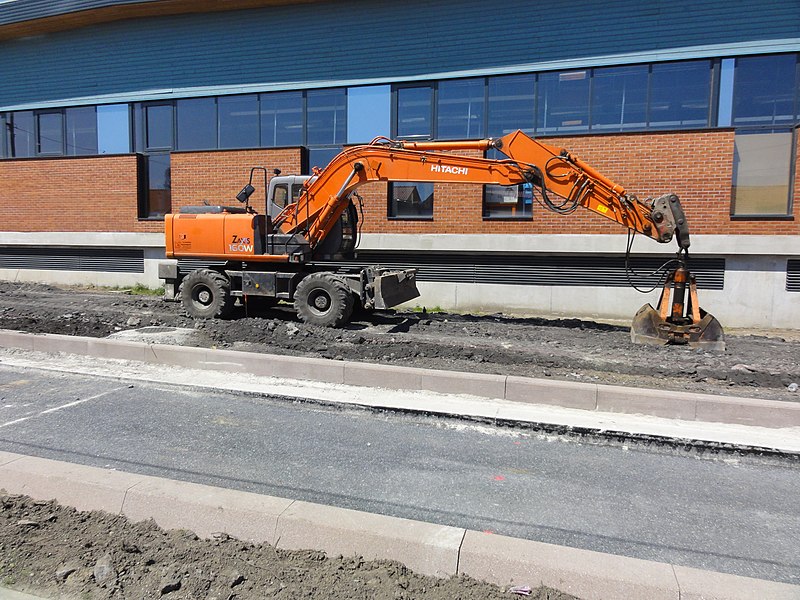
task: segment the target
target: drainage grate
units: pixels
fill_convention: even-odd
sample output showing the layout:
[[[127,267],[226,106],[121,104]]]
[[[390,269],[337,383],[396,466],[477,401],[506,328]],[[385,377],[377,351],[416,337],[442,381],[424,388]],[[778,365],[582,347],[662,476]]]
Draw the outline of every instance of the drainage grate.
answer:
[[[140,249],[88,247],[46,247],[24,246],[0,246],[0,268],[13,269],[60,270],[77,271],[144,273],[144,251]]]
[[[563,286],[626,287],[630,285],[626,272],[624,255],[536,255],[492,253],[410,253],[365,251],[358,253],[357,261],[347,262],[323,263],[345,269],[356,268],[360,265],[375,264],[392,268],[418,268],[418,281],[435,281],[461,283],[494,284],[507,284],[531,286]],[[724,286],[725,258],[692,258],[690,266],[697,279],[699,288],[721,290]],[[630,258],[630,266],[636,274],[631,274],[630,281],[641,288],[658,284],[659,277],[648,275],[670,258],[661,254],[660,256],[638,256]]]
[[[786,290],[790,292],[800,292],[800,259],[789,259],[787,262],[787,267]]]

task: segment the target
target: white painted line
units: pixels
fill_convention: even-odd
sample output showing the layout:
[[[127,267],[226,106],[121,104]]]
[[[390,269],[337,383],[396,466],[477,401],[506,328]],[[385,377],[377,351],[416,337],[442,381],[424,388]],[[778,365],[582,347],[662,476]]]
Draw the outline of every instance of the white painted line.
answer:
[[[0,424],[0,428],[2,428],[55,412],[75,406],[97,399],[112,393],[126,389],[127,385],[122,387],[116,388],[87,398],[81,399],[59,406],[44,410],[36,414],[20,418]]]

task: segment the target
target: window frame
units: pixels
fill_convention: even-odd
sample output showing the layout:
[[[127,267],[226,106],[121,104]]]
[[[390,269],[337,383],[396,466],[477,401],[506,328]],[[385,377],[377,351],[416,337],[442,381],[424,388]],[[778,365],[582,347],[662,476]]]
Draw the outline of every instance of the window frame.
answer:
[[[787,126],[761,127],[736,127],[736,133],[744,135],[751,134],[782,133],[790,133],[788,176],[786,207],[786,213],[736,213],[735,185],[735,164],[732,172],[730,209],[729,218],[733,221],[794,221],[794,185],[796,177],[798,146],[800,135],[800,126],[796,124]]]
[[[403,181],[392,181],[387,183],[387,219],[391,221],[433,221],[435,212],[435,182]],[[414,184],[416,188],[419,184],[431,186],[431,192],[430,196],[431,200],[430,215],[400,215],[392,214],[392,210],[394,205],[393,200],[393,191],[395,184],[404,184]],[[423,204],[421,200],[420,205]]]

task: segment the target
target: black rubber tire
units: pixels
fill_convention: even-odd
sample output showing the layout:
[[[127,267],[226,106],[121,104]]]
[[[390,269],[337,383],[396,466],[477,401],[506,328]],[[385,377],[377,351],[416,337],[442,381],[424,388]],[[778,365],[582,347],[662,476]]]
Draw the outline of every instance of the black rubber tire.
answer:
[[[230,283],[227,277],[221,273],[208,269],[198,269],[188,274],[181,283],[180,292],[181,303],[186,313],[192,318],[223,318],[229,316],[233,310],[235,299],[231,294]]]
[[[348,322],[353,310],[353,300],[352,293],[347,284],[328,273],[315,273],[305,277],[297,286],[294,296],[294,308],[299,318],[305,323],[315,325],[327,327],[340,327]]]

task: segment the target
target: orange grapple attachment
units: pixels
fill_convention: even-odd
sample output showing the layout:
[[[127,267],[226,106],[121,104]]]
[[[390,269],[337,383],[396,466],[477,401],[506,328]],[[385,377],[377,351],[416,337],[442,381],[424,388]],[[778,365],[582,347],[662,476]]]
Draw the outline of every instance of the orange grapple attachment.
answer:
[[[724,351],[725,345],[723,329],[718,320],[699,306],[695,277],[682,265],[669,275],[664,285],[658,305],[655,309],[649,304],[642,306],[634,317],[631,328],[631,339],[633,343],[661,345],[687,345],[714,351]],[[688,303],[686,301],[687,284],[689,295]],[[670,302],[670,291],[672,291],[672,302]]]

